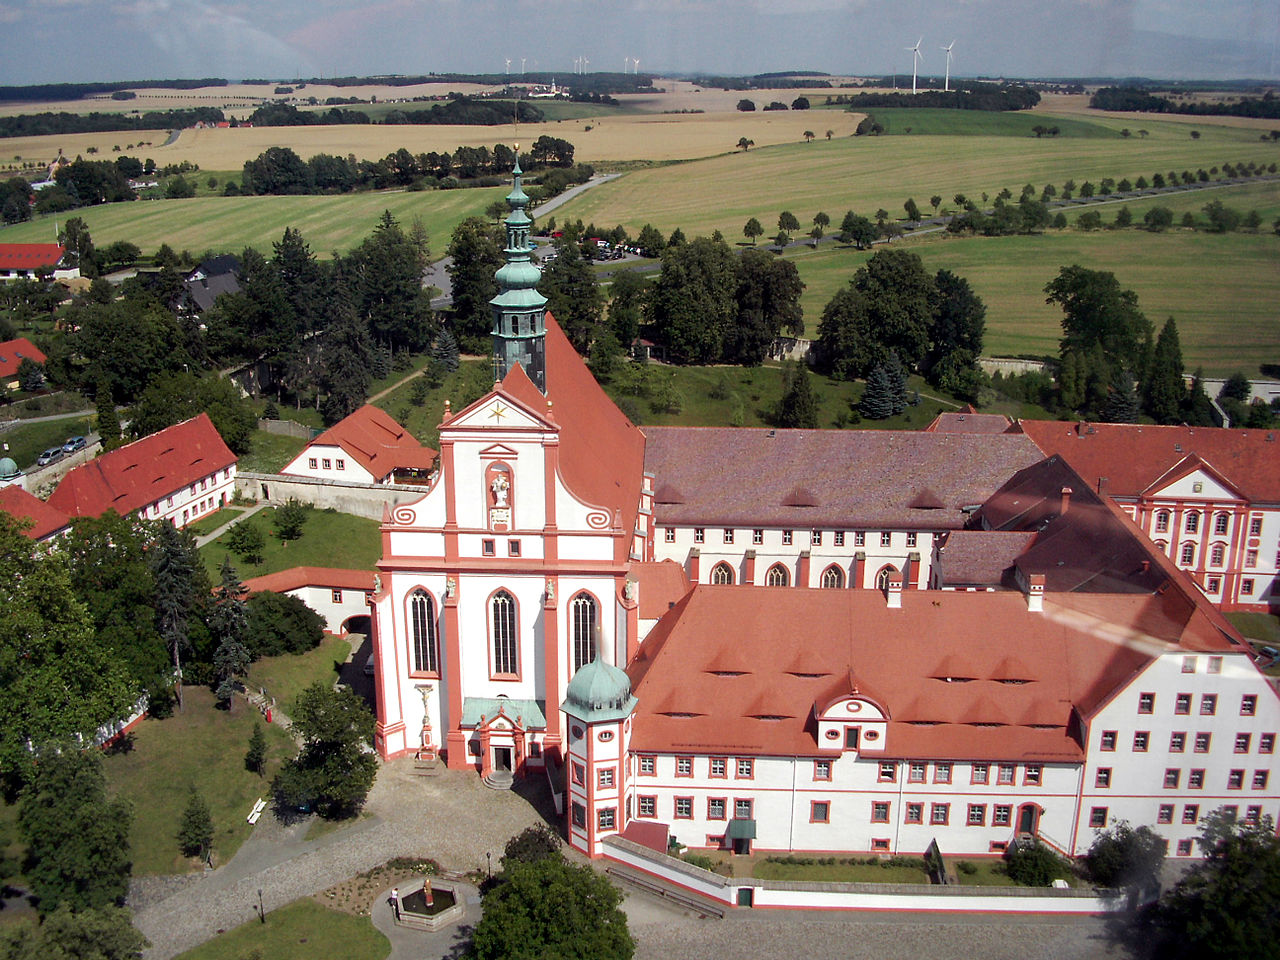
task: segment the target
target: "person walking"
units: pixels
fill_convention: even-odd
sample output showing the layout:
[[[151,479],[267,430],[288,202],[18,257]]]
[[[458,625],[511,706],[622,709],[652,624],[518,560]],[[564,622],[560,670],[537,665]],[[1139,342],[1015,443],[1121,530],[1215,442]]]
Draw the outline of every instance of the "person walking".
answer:
[[[400,901],[398,887],[393,887],[389,896],[389,902],[393,912],[394,919],[398,922],[400,919]]]

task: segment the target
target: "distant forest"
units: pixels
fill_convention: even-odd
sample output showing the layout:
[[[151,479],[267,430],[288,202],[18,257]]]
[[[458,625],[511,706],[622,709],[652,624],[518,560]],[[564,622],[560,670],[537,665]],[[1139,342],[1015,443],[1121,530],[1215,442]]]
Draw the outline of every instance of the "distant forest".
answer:
[[[0,118],[0,138],[119,131],[133,131],[184,128],[199,122],[214,123],[225,119],[221,109],[209,107],[146,112],[140,115],[93,113],[86,114],[60,113],[23,114]]]
[[[0,86],[0,102],[36,102],[79,99],[83,97],[135,88],[151,88],[185,90],[207,87],[228,86],[228,80],[219,78],[203,78],[201,79],[152,80],[87,83],[59,83],[18,86]]]
[[[917,93],[864,93],[852,95],[841,94],[830,98],[833,103],[849,105],[849,110],[858,111],[884,107],[931,108],[994,111],[1010,111],[1028,109],[1040,102],[1040,94],[1030,87],[1019,85],[999,85],[987,83],[968,82],[962,84],[962,89],[945,92],[937,90],[923,90]]]
[[[527,101],[504,101],[462,97],[436,104],[427,109],[390,111],[380,122],[387,125],[420,124],[500,125],[511,122],[517,110],[520,122],[537,123],[544,119],[543,112]],[[321,112],[302,111],[288,104],[272,103],[259,108],[248,119],[256,126],[292,126],[315,125],[367,124],[377,123],[364,111],[335,108]]]
[[[1090,106],[1097,109],[1115,111],[1135,111],[1210,116],[1230,116],[1256,118],[1280,119],[1280,101],[1270,91],[1261,97],[1245,97],[1229,102],[1181,102],[1155,94],[1141,87],[1105,87],[1100,89],[1090,98]]]

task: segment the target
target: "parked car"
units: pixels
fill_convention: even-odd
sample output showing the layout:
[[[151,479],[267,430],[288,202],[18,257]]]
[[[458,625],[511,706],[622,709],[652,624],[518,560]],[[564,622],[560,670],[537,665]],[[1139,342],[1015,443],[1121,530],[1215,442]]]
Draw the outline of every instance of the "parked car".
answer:
[[[82,436],[76,436],[67,439],[63,444],[62,449],[64,453],[72,453],[85,448],[87,443],[86,438]]]
[[[44,451],[39,457],[37,461],[37,466],[45,466],[60,460],[64,456],[63,447],[53,447]]]

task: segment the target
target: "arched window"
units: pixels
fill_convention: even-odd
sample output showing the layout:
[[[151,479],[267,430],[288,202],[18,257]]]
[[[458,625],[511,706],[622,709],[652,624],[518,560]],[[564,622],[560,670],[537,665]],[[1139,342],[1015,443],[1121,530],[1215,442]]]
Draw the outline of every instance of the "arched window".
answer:
[[[595,659],[596,653],[597,623],[597,605],[595,600],[590,594],[580,593],[573,598],[570,606],[573,652],[573,666],[574,672]]]
[[[1217,535],[1224,535],[1228,533],[1229,527],[1229,513],[1221,512],[1215,516],[1214,525],[1214,533]]]
[[[1216,565],[1223,565],[1225,557],[1225,548],[1223,544],[1216,544],[1212,546],[1211,557],[1211,564]]]
[[[786,567],[779,564],[775,564],[766,572],[766,585],[771,586],[779,586],[784,587],[789,585],[789,573]]]
[[[844,574],[840,567],[833,565],[826,568],[822,574],[821,583],[821,588],[843,588],[844,584]]]
[[[491,608],[493,651],[493,670],[495,674],[515,675],[519,672],[518,668],[515,600],[509,592],[501,590],[492,597]]]
[[[1198,532],[1199,522],[1199,516],[1198,512],[1192,511],[1187,514],[1185,518],[1185,532],[1190,533],[1194,533]]]
[[[713,567],[710,574],[710,583],[718,585],[732,585],[735,579],[733,570],[726,562],[720,562]]]
[[[422,590],[417,590],[410,596],[409,607],[409,621],[413,658],[413,669],[415,673],[437,673],[439,668],[434,606],[432,598]]]
[[[1169,512],[1162,510],[1155,515],[1155,532],[1165,532],[1169,529],[1170,516]]]
[[[895,566],[889,565],[879,571],[876,580],[876,588],[884,592],[888,590],[890,576],[898,572]]]
[[[1182,565],[1190,565],[1194,562],[1195,550],[1194,544],[1187,543],[1182,546],[1180,557],[1180,561]]]

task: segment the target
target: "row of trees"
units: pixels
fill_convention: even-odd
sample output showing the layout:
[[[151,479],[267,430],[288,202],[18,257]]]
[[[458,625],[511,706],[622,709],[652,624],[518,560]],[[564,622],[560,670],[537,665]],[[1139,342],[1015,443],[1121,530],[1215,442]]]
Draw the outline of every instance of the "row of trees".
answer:
[[[1171,113],[1212,116],[1220,115],[1259,118],[1280,119],[1280,101],[1270,92],[1261,97],[1242,97],[1238,99],[1220,100],[1177,101],[1138,86],[1101,87],[1090,97],[1090,107],[1102,110]],[[1272,131],[1272,138],[1280,138],[1280,131]]]

